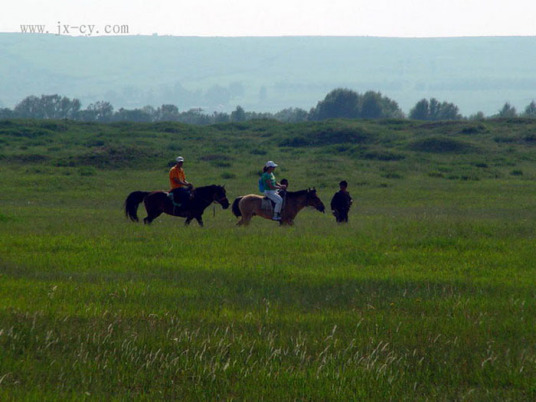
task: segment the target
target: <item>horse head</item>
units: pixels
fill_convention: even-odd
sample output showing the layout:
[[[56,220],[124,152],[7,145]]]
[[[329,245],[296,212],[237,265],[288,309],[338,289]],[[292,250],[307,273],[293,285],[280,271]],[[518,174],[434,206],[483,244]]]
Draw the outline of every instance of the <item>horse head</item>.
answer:
[[[223,209],[227,209],[228,208],[230,204],[227,198],[226,197],[226,191],[224,186],[220,186],[216,185],[214,186],[213,199],[213,200],[221,205]]]
[[[325,206],[317,195],[316,193],[316,189],[314,188],[309,188],[307,191],[307,205],[313,207],[319,211],[324,213],[325,211]]]

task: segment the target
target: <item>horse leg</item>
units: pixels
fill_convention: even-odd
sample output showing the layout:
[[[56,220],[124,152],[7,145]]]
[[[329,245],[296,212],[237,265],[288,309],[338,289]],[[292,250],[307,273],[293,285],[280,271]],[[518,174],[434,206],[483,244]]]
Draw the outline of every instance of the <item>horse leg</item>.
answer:
[[[237,223],[238,226],[245,226],[249,225],[252,215],[248,214],[242,214],[241,218]]]
[[[195,217],[195,218],[200,226],[201,227],[205,226],[204,225],[203,221],[201,216],[199,216]]]
[[[280,222],[280,225],[284,225],[293,226],[294,224],[294,217],[292,214],[284,213],[282,215],[282,219],[278,222]]]
[[[162,209],[155,206],[150,205],[146,202],[145,204],[147,215],[148,216],[144,218],[144,224],[151,224],[151,222],[159,216],[160,216],[163,211]]]
[[[161,215],[161,211],[157,211],[155,214],[155,211],[150,211],[153,213],[148,213],[148,216],[144,218],[144,224],[151,224],[153,220],[157,218],[157,217]]]

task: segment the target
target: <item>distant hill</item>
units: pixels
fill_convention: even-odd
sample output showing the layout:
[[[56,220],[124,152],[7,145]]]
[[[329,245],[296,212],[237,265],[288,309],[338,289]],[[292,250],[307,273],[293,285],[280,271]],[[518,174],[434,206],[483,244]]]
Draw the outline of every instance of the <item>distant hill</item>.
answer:
[[[507,101],[521,112],[536,96],[536,77],[533,72],[536,61],[536,37],[409,39],[354,37],[270,37],[222,38],[134,36],[86,37],[3,33],[0,37],[0,107],[13,107],[27,95],[57,94],[82,100],[82,108],[102,99],[111,102],[116,109],[174,104],[181,110],[200,107],[209,112],[214,110],[230,112],[238,105],[249,111],[274,112],[290,107],[299,107],[308,111],[332,89],[342,86],[360,92],[375,90],[396,101],[406,114],[420,99],[433,97],[456,104],[465,116],[481,111],[488,115],[496,114]]]

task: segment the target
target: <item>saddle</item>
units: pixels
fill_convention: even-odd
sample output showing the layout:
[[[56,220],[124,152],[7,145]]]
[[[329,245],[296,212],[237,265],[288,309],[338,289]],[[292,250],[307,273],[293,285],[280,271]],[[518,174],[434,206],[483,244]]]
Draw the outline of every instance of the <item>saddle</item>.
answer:
[[[177,188],[168,192],[167,194],[173,205],[174,209],[186,209],[190,202],[191,191],[185,188]]]
[[[272,200],[265,196],[265,197],[262,198],[261,205],[261,209],[264,211],[271,213],[273,213],[275,205],[275,204]]]
[[[273,214],[275,206],[275,202],[266,196],[265,195],[262,199],[261,204],[261,210]],[[282,211],[284,210],[286,202],[286,193],[281,191],[279,194],[283,199],[282,207]]]

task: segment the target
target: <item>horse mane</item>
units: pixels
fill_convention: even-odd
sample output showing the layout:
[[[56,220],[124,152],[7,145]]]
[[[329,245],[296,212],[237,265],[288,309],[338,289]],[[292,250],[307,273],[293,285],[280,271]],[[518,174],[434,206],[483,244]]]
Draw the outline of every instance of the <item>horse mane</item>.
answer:
[[[302,196],[306,194],[312,190],[310,189],[304,189],[306,190],[292,191],[288,191],[286,192],[287,196],[293,197],[297,197]]]
[[[224,186],[212,184],[212,185],[197,187],[193,190],[194,197],[198,196],[199,197],[203,198],[207,197],[211,197],[211,195],[217,191],[221,191],[224,187]]]
[[[215,188],[222,187],[214,184],[212,185],[197,187],[194,190],[194,192],[200,191],[198,192],[204,193],[208,191],[211,191],[215,189]]]

